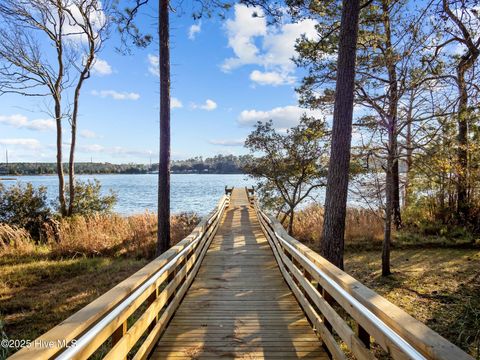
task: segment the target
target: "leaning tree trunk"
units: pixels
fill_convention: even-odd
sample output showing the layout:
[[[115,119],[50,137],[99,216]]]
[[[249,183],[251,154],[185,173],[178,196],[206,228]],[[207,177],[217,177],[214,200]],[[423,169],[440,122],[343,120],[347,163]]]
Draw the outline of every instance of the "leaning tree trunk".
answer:
[[[321,254],[328,260],[343,270],[344,235],[349,174],[354,93],[355,66],[358,28],[358,21],[360,6],[360,0],[343,0],[338,60],[337,61],[337,77],[333,121],[331,150],[326,192],[324,221],[322,233],[321,248]]]
[[[77,132],[77,123],[79,108],[80,93],[84,82],[89,76],[89,73],[93,63],[95,53],[94,46],[94,42],[91,38],[90,43],[90,52],[85,65],[81,73],[75,89],[71,126],[71,141],[69,159],[69,194],[68,215],[70,216],[74,214],[75,192],[75,156]]]
[[[169,0],[159,0],[159,38],[160,42],[159,51],[160,81],[160,145],[159,166],[158,189],[158,222],[157,245],[157,256],[166,251],[170,246],[170,61],[169,38]]]

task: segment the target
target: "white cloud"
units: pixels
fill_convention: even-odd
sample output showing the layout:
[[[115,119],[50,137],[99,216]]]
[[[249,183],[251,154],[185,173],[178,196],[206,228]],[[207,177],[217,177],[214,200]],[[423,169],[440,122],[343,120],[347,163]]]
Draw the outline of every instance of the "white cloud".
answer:
[[[84,138],[97,138],[98,136],[95,132],[87,129],[83,129],[85,130],[80,131],[80,136]]]
[[[40,143],[37,139],[27,138],[13,138],[9,139],[0,139],[0,144],[25,148],[32,150],[38,149],[41,147]]]
[[[25,127],[31,130],[40,131],[54,130],[56,129],[56,125],[54,120],[50,119],[37,119],[30,121]]]
[[[226,146],[243,146],[245,141],[245,140],[240,139],[234,140],[222,139],[218,139],[220,140],[209,140],[209,143],[213,145]]]
[[[191,40],[195,40],[196,34],[200,33],[201,31],[201,22],[197,23],[199,24],[194,24],[190,26],[188,33],[188,38]]]
[[[112,68],[109,63],[105,60],[98,58],[96,58],[92,68],[92,72],[96,75],[101,76],[109,75],[112,74]]]
[[[321,111],[314,111],[298,107],[299,106],[286,106],[284,107],[278,107],[267,111],[255,110],[245,110],[241,112],[237,120],[240,125],[245,126],[251,126],[255,124],[259,121],[264,122],[272,120],[275,128],[280,129],[286,129],[294,126],[298,124],[303,114],[307,114],[309,116],[313,116],[318,118],[322,117]]]
[[[82,152],[101,152],[105,150],[104,146],[97,144],[91,144],[89,145],[82,145],[78,147],[78,150]]]
[[[216,102],[210,99],[207,99],[204,104],[199,105],[195,104],[192,104],[191,107],[195,109],[200,109],[208,111],[212,111],[216,109],[218,106]]]
[[[87,36],[81,27],[85,25],[85,21],[79,9],[79,5],[85,7],[84,3],[81,2],[77,3],[69,0],[67,3],[68,14],[64,23],[63,30],[67,37],[75,41],[87,42]],[[107,19],[99,0],[98,5],[94,10],[90,5],[89,8],[88,17],[93,30],[96,33],[106,26]]]
[[[154,75],[159,76],[159,57],[155,55],[151,54],[148,54],[148,60],[149,64],[148,69],[150,73]]]
[[[183,106],[182,102],[177,98],[173,97],[172,96],[170,103],[170,105],[171,109],[180,108],[184,107]]]
[[[287,74],[282,74],[274,71],[270,72],[262,72],[258,70],[253,70],[250,75],[250,80],[261,85],[269,85],[276,86],[288,83],[293,83],[295,79],[294,77]]]
[[[259,50],[255,43],[255,37],[263,36],[267,35],[267,22],[262,10],[258,8],[249,7],[237,3],[234,7],[235,16],[233,20],[229,18],[226,22],[225,26],[227,30],[228,40],[228,44],[232,49],[236,57],[227,59],[222,66],[223,71],[228,71],[245,64],[256,64],[259,60]],[[260,16],[253,16],[256,14]]]
[[[291,60],[296,54],[294,47],[297,39],[304,35],[311,40],[318,36],[315,29],[316,21],[312,19],[307,19],[294,23],[284,23],[278,26],[268,26],[263,10],[258,7],[248,7],[238,3],[234,8],[235,12],[234,18],[226,21],[225,26],[228,38],[228,45],[233,51],[235,56],[225,60],[222,66],[222,70],[227,72],[244,65],[257,65],[263,67],[265,73],[271,78],[267,81],[256,81],[264,85],[291,84],[294,80],[293,74],[295,70],[295,66]],[[272,79],[274,72],[278,75],[274,81]],[[254,76],[258,79],[261,73],[257,72]]]
[[[18,114],[13,114],[15,115],[0,116],[0,124],[4,124],[18,128],[24,128],[35,131],[40,131],[55,130],[56,126],[54,120],[50,119],[35,119],[30,121],[26,116]]]
[[[137,100],[141,97],[138,93],[130,92],[119,92],[112,90],[102,90],[100,91],[94,90],[90,92],[92,95],[102,97],[100,98],[105,98],[110,97],[115,100]]]

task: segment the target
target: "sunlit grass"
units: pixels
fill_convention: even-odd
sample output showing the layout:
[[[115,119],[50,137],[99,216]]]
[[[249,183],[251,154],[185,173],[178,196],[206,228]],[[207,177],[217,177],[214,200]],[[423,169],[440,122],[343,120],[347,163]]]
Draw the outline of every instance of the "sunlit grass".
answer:
[[[424,323],[444,337],[469,353],[476,359],[480,359],[480,249],[432,249],[405,249],[393,250],[391,256],[393,274],[386,278],[381,276],[381,253],[377,251],[347,251],[345,258],[345,268],[348,273],[392,302],[420,321]]]

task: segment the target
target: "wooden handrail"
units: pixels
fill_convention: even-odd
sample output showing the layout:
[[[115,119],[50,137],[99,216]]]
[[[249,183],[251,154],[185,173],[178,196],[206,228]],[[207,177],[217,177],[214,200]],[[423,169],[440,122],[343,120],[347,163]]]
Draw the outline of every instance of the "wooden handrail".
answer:
[[[257,200],[252,196],[252,202],[263,230],[269,242],[283,276],[315,329],[324,342],[326,349],[334,359],[346,359],[346,355],[334,335],[338,335],[357,359],[374,359],[375,357],[370,345],[371,338],[379,345],[394,359],[398,359],[473,360],[471,356],[384,298],[365,286],[289,235],[276,218],[266,215],[260,208]],[[339,305],[348,315],[345,319],[335,310]],[[357,325],[352,327],[352,321]]]
[[[173,247],[103,295],[46,333],[31,342],[31,346],[24,348],[13,355],[9,359],[86,359],[110,339],[103,359],[125,359],[142,335],[147,337],[136,351],[134,359],[145,359],[151,351],[177,308],[199,269],[203,258],[217,230],[225,209],[229,203],[229,196],[225,195],[221,199],[215,209],[196,226],[192,233]],[[142,308],[142,314],[132,323],[131,315]]]

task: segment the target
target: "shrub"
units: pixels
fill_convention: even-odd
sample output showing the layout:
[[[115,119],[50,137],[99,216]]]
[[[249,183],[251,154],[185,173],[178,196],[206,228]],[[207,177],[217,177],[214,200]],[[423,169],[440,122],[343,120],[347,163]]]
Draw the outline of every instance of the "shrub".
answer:
[[[87,216],[97,213],[110,213],[117,201],[117,195],[112,191],[106,195],[101,195],[101,184],[99,180],[95,179],[92,181],[88,180],[87,182],[77,181],[75,185],[75,196],[73,206],[73,214]],[[70,200],[69,197],[69,193],[67,190],[67,204]]]
[[[34,239],[38,240],[40,237],[42,225],[45,222],[51,217],[51,211],[47,204],[47,189],[44,187],[35,188],[30,182],[25,185],[19,184],[6,188],[3,184],[0,184],[0,222],[13,226],[26,229]]]

